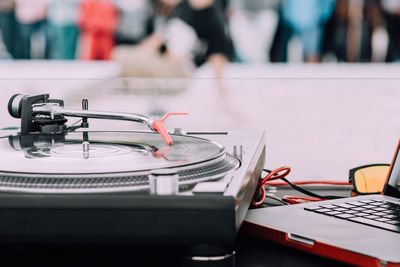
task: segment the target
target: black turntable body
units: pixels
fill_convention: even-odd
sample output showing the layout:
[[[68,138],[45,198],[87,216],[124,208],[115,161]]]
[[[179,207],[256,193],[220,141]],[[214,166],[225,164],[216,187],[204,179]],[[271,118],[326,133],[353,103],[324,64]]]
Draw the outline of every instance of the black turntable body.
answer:
[[[63,101],[49,99],[48,95],[33,96],[15,95],[10,99],[9,110],[11,115],[21,119],[21,128],[14,133],[2,131],[0,136],[0,244],[109,244],[191,246],[206,244],[229,247],[233,245],[239,228],[246,214],[262,171],[265,159],[265,149],[264,132],[260,130],[236,130],[224,132],[184,132],[176,129],[173,133],[164,133],[161,121],[134,114],[89,111],[85,100],[82,110],[68,110],[63,108]],[[123,119],[147,124],[152,131],[91,131],[88,125],[89,118],[100,119]],[[80,126],[66,127],[66,116],[83,118]]]

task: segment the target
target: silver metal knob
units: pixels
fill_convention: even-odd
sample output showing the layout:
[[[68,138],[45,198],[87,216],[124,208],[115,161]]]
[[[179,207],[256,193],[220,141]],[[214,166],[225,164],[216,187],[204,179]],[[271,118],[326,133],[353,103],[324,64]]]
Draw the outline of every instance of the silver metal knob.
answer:
[[[21,102],[23,97],[25,97],[25,95],[19,94],[14,94],[10,99],[8,105],[8,110],[10,115],[15,118],[21,118]]]
[[[150,194],[155,195],[174,195],[178,193],[179,191],[179,176],[176,170],[172,169],[159,169],[155,170],[152,170],[149,175],[150,193]]]

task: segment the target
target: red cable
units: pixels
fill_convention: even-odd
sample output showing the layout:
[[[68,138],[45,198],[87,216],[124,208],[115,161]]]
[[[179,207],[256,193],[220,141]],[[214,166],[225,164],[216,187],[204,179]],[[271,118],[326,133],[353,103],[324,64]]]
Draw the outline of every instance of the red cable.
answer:
[[[253,198],[252,202],[253,206],[257,207],[261,205],[264,201],[265,197],[265,190],[263,186],[266,182],[283,178],[287,176],[290,172],[290,168],[288,167],[281,167],[279,168],[274,170],[267,174],[259,183],[255,192],[255,196]],[[257,202],[255,199],[256,196],[261,189],[261,196],[259,200]]]
[[[352,185],[351,183],[347,182],[329,181],[299,181],[297,182],[292,182],[293,184],[298,185],[316,184],[321,184],[338,185]],[[279,186],[288,185],[287,183],[283,182],[266,182],[265,185],[274,186]]]
[[[269,173],[263,178],[261,180],[258,185],[253,198],[252,203],[253,206],[258,207],[264,202],[266,194],[263,186],[265,185],[274,186],[278,186],[287,185],[287,183],[281,182],[272,182],[272,181],[286,177],[291,171],[290,167],[285,166],[274,170]],[[326,200],[322,198],[304,197],[289,196],[282,198],[282,200],[291,204],[295,204],[312,201],[317,201]],[[315,184],[319,184],[340,185],[353,185],[348,182],[324,181],[300,181],[292,183],[296,185]],[[257,202],[255,199],[260,190],[262,194]]]
[[[308,202],[322,201],[327,199],[321,198],[308,197],[292,196],[285,196],[287,197],[283,197],[282,200],[289,203],[290,204],[298,204]]]
[[[252,204],[253,206],[257,207],[259,206],[264,202],[265,198],[266,194],[265,196],[265,191],[264,187],[261,186],[261,188],[258,188],[256,191],[257,194],[258,190],[261,190],[261,196],[259,201],[255,201],[255,197],[253,197]]]

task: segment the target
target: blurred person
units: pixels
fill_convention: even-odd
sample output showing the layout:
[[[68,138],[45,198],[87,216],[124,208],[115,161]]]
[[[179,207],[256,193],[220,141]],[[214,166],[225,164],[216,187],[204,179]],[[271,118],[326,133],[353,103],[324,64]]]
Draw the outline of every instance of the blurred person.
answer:
[[[149,0],[116,0],[115,3],[119,11],[119,22],[115,34],[115,39],[116,45],[123,44],[137,44],[148,36],[152,29],[152,17],[153,13],[151,4]]]
[[[346,45],[347,51],[346,55],[347,59],[346,61],[352,62],[363,61],[369,61],[369,57],[364,55],[366,54],[361,47],[364,41],[366,41],[365,31],[364,14],[364,4],[365,4],[363,0],[348,0],[348,6],[347,11],[348,15],[347,36],[347,40]],[[364,44],[362,48],[366,47]]]
[[[80,0],[48,0],[50,1],[47,14],[49,30],[49,35],[52,46],[51,47],[51,58],[56,59],[70,60],[76,58],[76,50],[79,31],[77,24],[78,20],[78,8]]]
[[[15,12],[17,20],[19,24],[20,40],[20,46],[17,57],[23,59],[30,59],[34,56],[40,58],[49,58],[50,45],[47,32],[46,23],[46,19],[48,3],[48,0],[15,0]],[[35,35],[42,39],[34,39]],[[40,41],[43,43],[39,45]],[[35,53],[33,56],[31,52]],[[32,40],[37,40],[33,42]]]
[[[386,58],[386,62],[400,61],[400,31],[399,33],[400,25],[400,0],[382,0],[382,8],[383,8],[387,31],[389,36],[389,43]]]
[[[281,7],[281,19],[282,17],[280,28],[281,34],[279,42],[281,47],[279,53],[281,53],[279,57],[280,61],[287,62],[287,51],[289,42],[292,37],[296,36],[301,40],[303,51],[303,57],[305,62],[321,62],[322,56],[322,47],[325,30],[325,25],[334,10],[335,0],[283,0]]]
[[[171,36],[167,42],[167,46],[171,54],[178,57],[192,57],[195,65],[199,66],[207,62],[211,64],[215,71],[216,77],[221,77],[224,66],[232,57],[233,50],[227,25],[227,20],[223,1],[215,0],[183,0],[177,7],[175,13],[175,18],[174,22],[176,26],[175,30],[178,31],[179,27],[187,30],[187,39],[190,40],[191,34],[193,39],[191,47],[188,42],[186,49],[183,46],[178,34],[174,37],[171,31]],[[193,30],[194,35],[189,33],[190,30]]]
[[[114,46],[114,35],[118,22],[118,11],[112,0],[83,0],[79,6],[78,24],[81,31],[80,42],[80,58],[86,60],[111,60],[111,53]]]
[[[370,62],[372,59],[372,35],[378,23],[378,10],[379,0],[348,0],[348,14],[347,43],[347,52],[346,54],[348,62]]]
[[[234,45],[234,50],[238,61],[262,63],[269,60],[268,52],[271,48],[272,43],[276,28],[278,24],[278,15],[277,13],[281,0],[232,0],[229,7],[230,8],[229,25],[232,38]]]
[[[153,11],[153,30],[156,31],[161,30],[164,28],[168,21],[174,14],[174,13],[176,6],[183,0],[151,0],[151,3]]]
[[[206,62],[210,63],[214,70],[216,77],[222,77],[222,72],[226,63],[231,57],[232,51],[226,29],[226,20],[223,7],[219,1],[207,0],[161,0],[160,3],[166,3],[166,7],[162,7],[158,10],[165,12],[163,17],[166,21],[164,26],[158,25],[156,31],[137,46],[131,47],[119,47],[115,50],[114,57],[117,61],[121,62],[123,66],[125,76],[147,76],[170,77],[186,77],[190,76],[196,67],[201,65]],[[138,64],[139,61],[144,64]]]
[[[7,51],[12,58],[16,58],[16,47],[18,42],[17,39],[17,25],[14,10],[15,0],[0,0],[0,29],[2,40]]]
[[[336,60],[342,62],[346,60],[347,35],[348,15],[348,0],[336,0],[336,6],[333,14],[331,18],[327,23],[326,34],[324,40],[324,47],[325,53],[333,52],[336,58]]]
[[[380,24],[380,5],[378,0],[337,0],[337,5],[334,14],[332,32],[334,43],[332,50],[334,50],[338,61],[351,62],[371,62],[373,53],[372,40],[374,32]]]

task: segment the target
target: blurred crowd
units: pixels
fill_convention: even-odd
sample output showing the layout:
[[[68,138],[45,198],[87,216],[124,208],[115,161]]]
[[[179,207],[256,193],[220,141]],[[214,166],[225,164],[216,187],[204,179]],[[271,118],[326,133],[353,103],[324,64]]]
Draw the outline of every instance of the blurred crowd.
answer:
[[[0,0],[0,29],[1,33],[0,58],[9,59],[61,59],[116,60],[126,67],[127,74],[149,76],[185,75],[201,64],[208,62],[212,64],[219,76],[222,66],[227,62],[247,62],[252,63],[275,62],[288,62],[296,58],[305,62],[337,61],[342,62],[366,62],[381,61],[390,62],[400,60],[400,0]],[[161,68],[164,73],[157,73]]]

